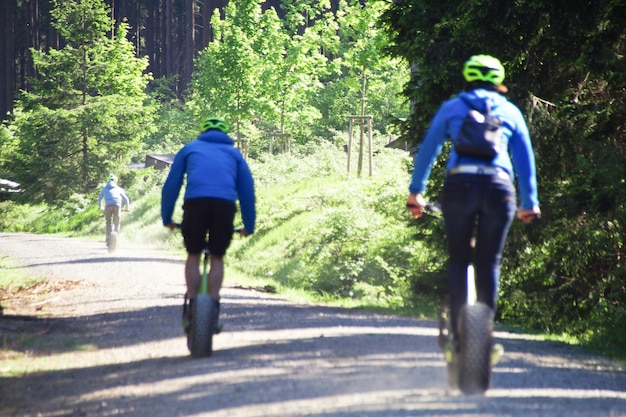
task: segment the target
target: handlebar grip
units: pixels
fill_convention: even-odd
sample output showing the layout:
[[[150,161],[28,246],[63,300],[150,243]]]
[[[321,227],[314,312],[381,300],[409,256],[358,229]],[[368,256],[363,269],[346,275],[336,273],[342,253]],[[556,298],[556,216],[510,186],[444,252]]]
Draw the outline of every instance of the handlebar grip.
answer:
[[[416,204],[412,204],[408,203],[406,205],[407,209],[415,208],[434,213],[439,213],[441,212],[441,208],[438,204],[434,203],[428,203],[424,206],[423,207]]]
[[[537,219],[541,217],[540,213],[532,213],[528,214],[521,217],[525,220],[530,220]]]

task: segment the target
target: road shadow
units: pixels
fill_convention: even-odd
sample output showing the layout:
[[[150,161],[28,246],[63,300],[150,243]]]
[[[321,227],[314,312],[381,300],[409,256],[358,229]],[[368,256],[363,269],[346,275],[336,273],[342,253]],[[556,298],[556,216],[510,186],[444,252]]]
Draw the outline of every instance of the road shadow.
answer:
[[[180,300],[180,305],[163,305],[128,311],[121,311],[66,317],[39,317],[35,315],[0,315],[0,336],[4,342],[4,348],[35,356],[63,353],[79,350],[86,346],[96,349],[108,349],[153,342],[161,340],[183,337],[181,322],[182,310],[182,296],[163,297],[170,304],[175,300]],[[303,304],[293,305],[277,298],[271,299],[249,290],[249,295],[230,294],[223,297],[220,320],[225,326],[224,334],[257,331],[270,332],[276,330],[286,331],[298,329],[325,328],[332,322],[332,327],[362,327],[409,328],[420,326],[434,330],[434,323],[430,321],[370,314],[339,308]]]
[[[450,394],[446,387],[444,361],[437,348],[435,323],[431,321],[371,314],[338,308],[292,304],[248,291],[224,296],[223,304],[224,334],[216,335],[214,356],[204,359],[191,359],[186,351],[180,323],[180,305],[169,305],[80,317],[40,319],[25,317],[0,318],[0,328],[6,338],[6,323],[21,321],[30,325],[35,337],[15,349],[32,357],[54,356],[76,352],[77,362],[68,368],[0,377],[0,416],[103,416],[107,415],[146,416],[204,415],[249,417],[256,416],[342,416],[346,417],[447,416],[544,416],[561,415],[576,416],[615,417],[626,409],[626,373],[582,363],[567,367],[562,359],[580,361],[579,353],[553,343],[511,338],[502,338],[508,355],[494,371],[493,390],[484,397],[467,397]],[[118,356],[103,365],[80,366],[81,348],[104,353],[108,349],[120,349],[130,355],[154,343],[155,350],[135,361]]]
[[[184,260],[175,259],[164,257],[165,258],[151,257],[140,257],[118,256],[114,254],[110,256],[108,256],[87,258],[54,262],[29,263],[13,267],[6,267],[3,269],[12,270],[18,270],[26,268],[32,268],[44,266],[63,265],[88,264],[92,264],[127,263],[137,264],[146,263],[150,263],[171,264],[184,265]]]

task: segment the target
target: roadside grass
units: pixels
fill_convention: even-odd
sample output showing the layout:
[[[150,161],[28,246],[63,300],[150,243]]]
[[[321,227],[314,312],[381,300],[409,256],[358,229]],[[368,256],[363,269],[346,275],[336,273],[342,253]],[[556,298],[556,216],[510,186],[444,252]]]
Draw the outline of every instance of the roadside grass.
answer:
[[[30,330],[21,333],[19,337],[3,336],[0,340],[0,376],[6,377],[19,376],[34,372],[48,371],[67,368],[68,361],[61,361],[52,359],[58,354],[65,352],[71,352],[94,351],[98,349],[96,345],[80,343],[73,336],[48,332],[49,328],[35,332],[30,325]]]
[[[0,256],[0,304],[5,296],[6,298],[5,292],[9,291],[13,288],[17,288],[31,285],[37,282],[38,280],[25,275],[9,257],[4,256]]]
[[[60,333],[50,332],[51,325],[47,319],[38,317],[36,305],[39,299],[53,292],[62,291],[64,287],[76,285],[74,281],[58,282],[51,282],[42,278],[35,278],[25,274],[16,263],[6,256],[1,256],[0,261],[0,321],[0,330],[0,360],[3,364],[0,368],[0,374],[9,376],[22,374],[31,370],[40,370],[40,368],[32,363],[34,357],[46,357],[55,352],[93,350],[94,346],[77,342],[76,338],[71,335]]]

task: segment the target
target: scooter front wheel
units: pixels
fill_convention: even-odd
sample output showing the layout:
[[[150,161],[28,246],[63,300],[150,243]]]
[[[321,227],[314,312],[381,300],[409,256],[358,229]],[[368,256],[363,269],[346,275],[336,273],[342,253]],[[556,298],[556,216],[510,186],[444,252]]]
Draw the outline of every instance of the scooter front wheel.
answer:
[[[484,394],[490,388],[492,373],[491,356],[493,345],[493,313],[490,307],[483,303],[476,303],[471,305],[465,305],[461,311],[459,323],[460,327],[458,365],[458,387],[466,395]]]
[[[197,295],[192,305],[191,320],[188,336],[188,347],[192,357],[198,358],[212,355],[212,341],[215,325],[214,325],[216,313],[215,303],[212,297],[207,294]]]
[[[109,253],[113,253],[115,251],[117,246],[118,234],[116,231],[112,231],[110,234],[108,241],[107,248]]]

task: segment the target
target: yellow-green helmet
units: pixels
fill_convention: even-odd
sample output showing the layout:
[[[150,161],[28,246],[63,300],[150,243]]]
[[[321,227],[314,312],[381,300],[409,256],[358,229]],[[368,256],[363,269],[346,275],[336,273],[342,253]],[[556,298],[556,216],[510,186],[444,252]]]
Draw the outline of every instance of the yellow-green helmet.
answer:
[[[224,133],[228,133],[229,128],[227,124],[223,119],[216,117],[209,117],[202,122],[201,128],[201,132],[206,132],[207,130],[214,129],[220,130]]]
[[[111,173],[110,173],[107,179],[108,182],[117,182],[117,176],[115,174]]]
[[[488,55],[474,55],[465,62],[463,70],[463,76],[467,82],[481,81],[493,83],[495,85],[499,85],[504,81],[505,75],[505,71],[501,62],[495,57]]]

